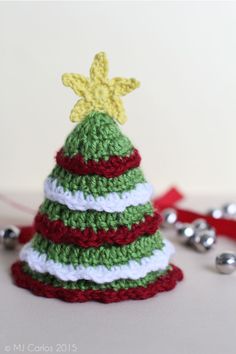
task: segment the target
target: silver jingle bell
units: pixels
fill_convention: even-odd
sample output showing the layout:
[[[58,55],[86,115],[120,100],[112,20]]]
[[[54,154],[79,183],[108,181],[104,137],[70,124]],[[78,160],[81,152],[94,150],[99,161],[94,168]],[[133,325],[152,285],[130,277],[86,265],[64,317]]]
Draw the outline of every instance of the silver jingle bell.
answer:
[[[232,253],[228,252],[224,253],[223,253],[216,257],[216,268],[220,273],[225,274],[231,274],[236,268],[236,255]]]
[[[161,214],[163,220],[162,223],[162,227],[168,227],[172,226],[176,223],[177,219],[177,213],[175,209],[171,208],[166,208],[168,209],[164,209]]]
[[[236,216],[236,203],[228,203],[224,205],[223,204],[222,210],[223,208],[223,213],[225,218],[235,218]]]
[[[195,231],[201,231],[210,229],[211,227],[206,220],[202,219],[198,219],[194,220],[192,224],[194,227]]]
[[[6,226],[4,229],[0,230],[0,239],[5,249],[11,250],[15,248],[18,241],[18,238],[20,233],[20,229],[13,225],[8,225],[10,226]]]
[[[208,216],[209,215],[214,218],[217,219],[219,219],[223,217],[224,215],[223,210],[220,208],[212,208],[214,209],[210,209],[208,212]]]
[[[186,223],[177,222],[176,225],[177,235],[178,235],[181,242],[184,243],[189,243],[192,237],[193,237],[195,233],[194,226],[193,228],[192,224]]]
[[[211,229],[207,230],[203,230],[196,233],[191,239],[191,244],[194,248],[196,250],[201,253],[209,251],[216,242],[216,234],[214,229]]]

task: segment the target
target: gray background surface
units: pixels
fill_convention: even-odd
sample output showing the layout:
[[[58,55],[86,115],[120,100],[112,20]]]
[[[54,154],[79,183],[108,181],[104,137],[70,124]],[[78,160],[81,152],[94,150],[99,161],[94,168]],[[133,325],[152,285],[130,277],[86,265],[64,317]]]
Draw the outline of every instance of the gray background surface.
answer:
[[[1,286],[0,299],[0,352],[25,352],[52,352],[65,352],[114,354],[118,353],[131,354],[151,353],[172,354],[176,353],[187,354],[235,354],[236,274],[226,276],[216,273],[214,269],[214,261],[216,254],[227,249],[235,250],[235,243],[224,238],[220,238],[215,249],[205,255],[198,254],[179,245],[175,240],[175,235],[170,232],[165,235],[174,242],[177,252],[173,261],[183,269],[185,274],[185,280],[179,284],[175,290],[144,301],[129,301],[121,303],[107,305],[96,303],[70,304],[55,300],[42,298],[31,295],[28,291],[18,288],[12,284],[9,272],[10,264],[16,260],[18,251],[7,252],[0,248],[0,282]],[[217,206],[222,202],[232,199],[223,196],[218,198],[194,197],[189,198],[184,204],[199,210],[204,210],[208,207]],[[1,223],[27,223],[32,218],[0,203]],[[19,195],[18,200],[36,209],[41,197],[37,195]],[[43,346],[40,351],[37,346]]]

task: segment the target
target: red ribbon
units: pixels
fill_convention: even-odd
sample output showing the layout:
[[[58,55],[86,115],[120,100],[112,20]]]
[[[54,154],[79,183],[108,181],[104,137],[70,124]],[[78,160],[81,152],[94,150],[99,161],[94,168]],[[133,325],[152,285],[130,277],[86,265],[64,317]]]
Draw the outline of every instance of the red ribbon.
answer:
[[[35,232],[35,230],[33,226],[19,226],[20,232],[20,234],[18,240],[20,244],[24,244],[30,241],[33,236],[33,235]]]
[[[217,234],[220,236],[226,236],[236,241],[236,220],[222,218],[216,219],[208,215],[199,213],[193,211],[180,208],[175,205],[177,202],[184,199],[184,195],[174,187],[168,191],[161,196],[154,199],[153,203],[155,208],[161,211],[166,208],[174,208],[177,212],[178,217],[178,221],[183,222],[191,223],[196,219],[201,218],[205,220],[212,226],[216,229]]]

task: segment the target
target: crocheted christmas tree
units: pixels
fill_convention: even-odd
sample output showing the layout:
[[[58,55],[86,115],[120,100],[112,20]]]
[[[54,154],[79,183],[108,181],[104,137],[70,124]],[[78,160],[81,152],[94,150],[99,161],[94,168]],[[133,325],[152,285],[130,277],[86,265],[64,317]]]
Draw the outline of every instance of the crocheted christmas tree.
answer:
[[[116,120],[122,123],[127,119],[119,96],[124,95],[136,88],[140,84],[134,79],[124,79],[120,78],[108,79],[108,63],[104,53],[100,53],[95,56],[90,72],[90,79],[78,74],[64,74],[63,79],[64,84],[72,88],[76,94],[82,97],[76,104],[71,113],[71,120],[78,123],[66,140],[64,146],[56,155],[56,165],[44,184],[45,198],[35,218],[35,234],[32,240],[24,246],[20,253],[20,260],[12,265],[12,272],[16,285],[31,290],[34,294],[51,298],[58,298],[71,302],[81,302],[93,300],[109,303],[129,299],[144,299],[152,296],[159,292],[170,290],[182,279],[182,271],[169,263],[174,250],[170,242],[162,238],[159,228],[161,218],[151,205],[152,188],[146,180],[140,167],[140,155],[131,142],[120,130]]]

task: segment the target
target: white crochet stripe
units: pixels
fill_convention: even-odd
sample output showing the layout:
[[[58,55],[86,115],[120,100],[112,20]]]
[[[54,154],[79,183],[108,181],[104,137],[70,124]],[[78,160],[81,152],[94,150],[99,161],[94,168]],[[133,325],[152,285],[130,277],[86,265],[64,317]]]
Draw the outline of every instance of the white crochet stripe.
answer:
[[[168,241],[164,239],[164,246],[162,250],[154,250],[152,256],[142,258],[140,261],[130,260],[127,264],[115,266],[108,268],[102,265],[96,266],[95,267],[91,266],[86,267],[82,265],[76,266],[59,263],[52,260],[48,260],[46,254],[41,254],[37,251],[36,251],[31,247],[31,243],[26,244],[22,249],[20,253],[20,257],[21,261],[26,261],[31,269],[40,273],[48,273],[64,281],[76,281],[81,279],[90,280],[100,284],[114,281],[120,279],[137,279],[145,277],[149,272],[163,270],[168,266],[170,257],[175,252],[173,245]]]
[[[138,183],[135,188],[129,191],[119,194],[115,192],[110,193],[105,196],[95,197],[91,195],[85,196],[82,191],[71,192],[71,191],[64,190],[62,186],[60,186],[57,180],[50,177],[48,177],[44,184],[44,189],[45,197],[51,200],[67,206],[70,210],[84,211],[89,210],[103,211],[111,213],[114,212],[123,212],[127,207],[131,206],[135,206],[147,203],[150,199],[153,191],[152,186],[148,183]]]

